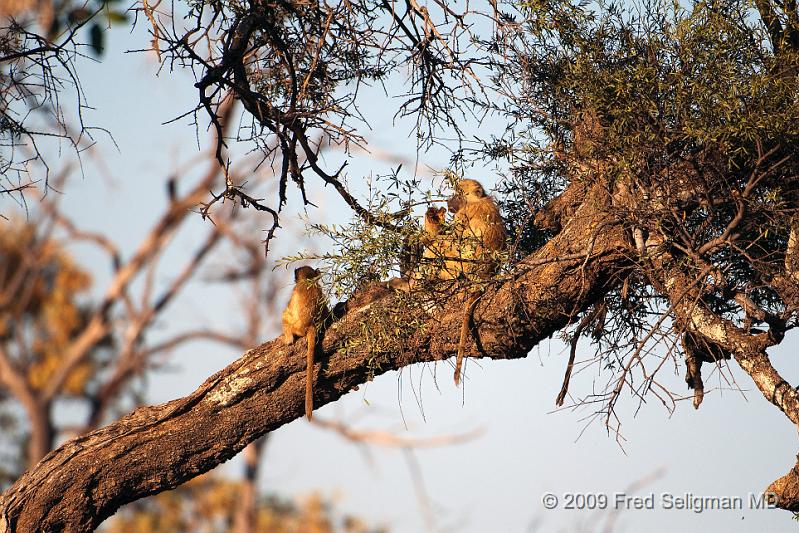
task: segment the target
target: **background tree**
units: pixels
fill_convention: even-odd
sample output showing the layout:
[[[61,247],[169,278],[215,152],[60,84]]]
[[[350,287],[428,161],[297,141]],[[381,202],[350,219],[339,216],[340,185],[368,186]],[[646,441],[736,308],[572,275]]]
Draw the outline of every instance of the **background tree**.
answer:
[[[160,494],[154,498],[145,500],[131,506],[110,522],[109,533],[149,533],[169,531],[195,531],[202,532],[225,531],[263,531],[286,532],[305,531],[323,533],[341,532],[346,533],[379,533],[386,530],[369,528],[358,518],[349,516],[339,517],[334,515],[331,504],[322,501],[318,495],[313,495],[299,504],[281,500],[275,497],[260,498],[255,508],[254,522],[249,529],[237,529],[235,512],[238,507],[237,500],[243,489],[242,483],[223,479],[211,474],[195,479],[175,490]]]
[[[458,13],[448,4],[346,2],[335,6],[312,3],[203,4],[188,11],[194,26],[178,30],[169,18],[149,20],[167,62],[196,68],[199,106],[215,123],[222,98],[230,90],[252,117],[250,136],[276,170],[277,194],[271,206],[252,197],[229,172],[223,188],[203,207],[206,215],[218,200],[234,199],[272,213],[275,231],[289,179],[303,191],[308,175],[332,185],[359,216],[352,229],[367,228],[393,245],[373,248],[359,263],[350,255],[359,249],[358,232],[342,240],[342,263],[400,265],[394,235],[406,226],[411,207],[425,196],[387,192],[365,207],[347,190],[342,167],[325,171],[317,154],[323,143],[359,141],[349,124],[356,117],[359,82],[388,77],[402,64],[411,65],[405,110],[420,116],[420,140],[433,143],[441,126],[457,131],[458,111],[504,113],[510,124],[507,135],[489,140],[473,156],[509,159],[503,198],[516,236],[510,263],[486,290],[475,310],[471,357],[523,358],[540,341],[573,325],[573,339],[591,331],[599,344],[598,361],[615,372],[604,393],[586,396],[611,428],[618,429],[617,401],[625,391],[642,400],[652,394],[671,406],[679,398],[657,381],[658,370],[678,357],[685,360],[687,380],[697,408],[703,401],[702,365],[734,358],[768,400],[799,424],[798,394],[772,366],[768,353],[796,323],[795,231],[797,11],[793,3],[755,2],[698,2],[687,7],[651,1],[626,9],[605,1],[589,8],[568,2],[545,1]],[[303,368],[298,351],[274,340],[248,352],[185,398],[137,411],[115,423],[66,444],[26,474],[2,498],[5,526],[91,529],[126,501],[174,487],[234,455],[254,438],[302,415]],[[437,307],[411,305],[401,296],[389,294],[366,310],[354,306],[326,332],[323,345],[326,357],[314,404],[328,403],[376,375],[417,362],[446,359],[455,353],[464,308],[462,290]],[[795,470],[771,485],[783,508],[798,510]],[[215,156],[221,167],[228,166],[220,121]],[[454,153],[457,165],[469,154],[462,146]],[[659,343],[666,355],[651,351]]]
[[[198,190],[207,190],[222,174],[214,163],[196,183],[174,177],[167,183],[168,204],[130,258],[109,235],[84,231],[60,210],[59,197],[47,196],[47,187],[62,189],[75,170],[69,162],[49,183],[33,183],[25,189],[46,194],[27,202],[27,217],[18,214],[8,220],[0,237],[0,382],[4,453],[1,485],[5,488],[26,469],[36,464],[59,441],[90,430],[143,402],[142,383],[148,373],[165,365],[173,351],[185,344],[200,341],[223,343],[242,349],[258,343],[266,326],[263,309],[275,304],[275,277],[265,276],[268,270],[259,239],[247,237],[258,232],[242,231],[233,213],[216,219],[167,284],[161,263],[183,221],[192,213],[186,208],[196,204]],[[241,332],[220,330],[200,324],[170,336],[158,335],[165,311],[204,270],[208,282],[234,287],[245,286],[249,296],[240,298]],[[96,299],[89,295],[93,277],[66,250],[78,242],[95,247],[111,267],[107,291]],[[259,507],[252,477],[236,483],[210,477],[204,484],[237,503],[225,512],[245,514]],[[151,512],[140,509],[119,523],[152,524]],[[78,405],[82,420],[64,420],[58,409]],[[299,510],[285,506],[274,520],[301,520]],[[203,504],[190,502],[192,491],[177,494],[173,499],[187,506]],[[261,445],[254,442],[251,464],[258,465]],[[264,504],[261,511],[272,517],[278,506]],[[187,184],[194,199],[187,202],[180,192]],[[234,260],[220,262],[218,250]],[[236,531],[251,531],[253,527],[243,524]],[[246,492],[250,498],[237,498],[237,492]]]

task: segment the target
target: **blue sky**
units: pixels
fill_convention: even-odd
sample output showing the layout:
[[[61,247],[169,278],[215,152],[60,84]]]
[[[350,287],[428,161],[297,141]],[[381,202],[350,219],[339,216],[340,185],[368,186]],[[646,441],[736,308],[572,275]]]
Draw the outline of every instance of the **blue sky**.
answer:
[[[543,342],[526,359],[515,361],[468,361],[465,386],[458,390],[451,382],[451,362],[406,368],[380,377],[336,403],[320,408],[318,416],[343,421],[364,429],[391,430],[408,437],[463,433],[482,428],[482,436],[463,444],[415,451],[431,507],[429,517],[418,500],[406,455],[402,450],[357,447],[300,419],[275,432],[268,445],[259,483],[263,490],[297,498],[316,490],[333,499],[341,510],[390,526],[392,531],[599,531],[609,514],[565,509],[545,510],[541,502],[544,493],[603,493],[611,496],[658,472],[662,475],[639,490],[637,494],[659,494],[747,497],[790,469],[797,451],[796,429],[751,384],[748,377],[731,364],[729,370],[746,394],[728,388],[717,372],[705,378],[709,392],[699,412],[686,399],[672,415],[652,397],[636,413],[637,403],[622,401],[624,448],[597,422],[584,429],[592,407],[553,412],[568,353],[558,339]],[[189,109],[197,96],[189,73],[161,71],[151,55],[123,53],[147,45],[142,26],[131,34],[115,29],[102,64],[82,64],[84,88],[94,111],[87,115],[90,123],[110,129],[120,149],[100,135],[97,150],[103,161],[87,156],[85,178],[72,180],[62,200],[63,208],[82,228],[106,231],[129,254],[163,206],[165,180],[175,168],[198,156],[195,132],[186,120],[165,126],[160,123]],[[681,511],[657,509],[620,512],[615,531],[783,531],[799,527],[784,511]],[[193,344],[175,353],[170,370],[148,380],[148,399],[162,402],[188,393],[214,372],[240,356],[237,351],[213,344]],[[194,283],[163,322],[163,334],[200,322],[235,327],[235,293]],[[409,124],[392,125],[388,114],[372,122],[373,131],[365,133],[376,148],[414,161],[417,156]],[[308,191],[319,209],[310,211],[309,217],[340,221],[351,216],[332,191],[312,180]],[[165,263],[164,283],[205,223],[197,215],[181,231]],[[789,382],[799,383],[795,336],[773,352],[774,364]],[[581,395],[603,387],[609,376],[595,366],[574,376],[570,390]],[[352,176],[384,172],[397,164],[356,154],[349,165]],[[101,288],[108,266],[87,247],[73,250],[83,264],[92,265]],[[284,214],[286,225],[301,229],[296,191],[289,190],[293,200]],[[420,164],[441,170],[448,163],[445,152],[418,155]],[[299,238],[286,230],[278,239],[275,256],[293,251]],[[363,102],[365,114],[380,117],[389,107],[378,97]],[[689,392],[673,365],[663,373],[674,390]],[[281,302],[288,299],[288,276],[277,269],[283,287]],[[483,183],[492,183],[490,169],[475,169]],[[592,348],[585,343],[578,352],[578,360],[592,357]],[[222,468],[236,474],[240,466],[235,460]],[[254,213],[265,229],[269,223],[268,215]],[[273,316],[274,334],[280,317]]]

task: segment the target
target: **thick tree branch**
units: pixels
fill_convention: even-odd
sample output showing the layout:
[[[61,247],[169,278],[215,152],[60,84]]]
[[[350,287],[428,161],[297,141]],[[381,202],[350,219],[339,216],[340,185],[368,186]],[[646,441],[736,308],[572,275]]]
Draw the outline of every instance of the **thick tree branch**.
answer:
[[[651,257],[655,270],[661,274],[661,289],[668,298],[675,316],[687,331],[699,336],[706,342],[719,347],[732,354],[739,365],[750,377],[766,399],[781,410],[795,425],[799,426],[799,392],[785,380],[773,366],[766,351],[768,347],[778,344],[783,339],[784,331],[775,323],[768,332],[751,332],[738,327],[728,320],[714,313],[703,304],[697,281],[684,273],[677,267],[677,263],[667,250],[662,249],[663,243],[650,241],[652,250]],[[781,508],[799,512],[799,463],[790,472],[770,485],[767,490],[776,505]]]
[[[0,531],[90,531],[124,504],[172,488],[231,458],[254,439],[304,415],[304,345],[286,346],[279,338],[252,349],[235,362],[211,377],[190,396],[157,406],[141,408],[113,424],[68,442],[45,457],[39,465],[22,476],[0,499]],[[503,359],[524,357],[535,345],[566,325],[572,318],[612,289],[628,271],[628,242],[620,227],[609,226],[601,191],[591,195],[560,234],[513,271],[499,286],[487,290],[475,312],[476,341],[467,350],[468,355]],[[324,357],[320,358],[314,404],[320,406],[336,400],[349,391],[380,374],[419,362],[444,360],[456,354],[464,304],[454,297],[443,309],[429,312],[419,308],[402,317],[396,299],[390,296],[367,309],[353,311],[327,330],[323,344]],[[391,346],[378,348],[362,339],[370,314],[383,311],[406,324],[422,324]],[[541,261],[590,251],[593,260]],[[591,233],[602,224],[607,228],[597,237]]]

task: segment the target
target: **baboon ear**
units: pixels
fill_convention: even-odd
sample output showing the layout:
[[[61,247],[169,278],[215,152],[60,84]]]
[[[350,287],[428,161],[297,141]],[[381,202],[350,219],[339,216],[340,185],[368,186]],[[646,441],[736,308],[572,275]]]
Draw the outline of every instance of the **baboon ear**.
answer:
[[[440,207],[442,208],[438,208],[437,212],[438,210],[439,215],[443,217],[445,214],[447,209],[444,207]]]

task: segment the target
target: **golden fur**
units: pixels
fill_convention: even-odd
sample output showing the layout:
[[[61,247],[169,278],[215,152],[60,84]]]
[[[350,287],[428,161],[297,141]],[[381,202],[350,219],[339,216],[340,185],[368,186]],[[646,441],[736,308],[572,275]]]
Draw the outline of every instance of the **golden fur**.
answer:
[[[475,180],[465,179],[459,182],[455,193],[448,203],[449,209],[454,215],[452,236],[448,250],[462,261],[453,260],[447,262],[445,276],[455,278],[462,273],[468,276],[473,274],[485,279],[495,272],[497,260],[496,253],[504,249],[507,237],[503,220],[493,199],[486,194],[481,184]]]
[[[498,260],[497,253],[505,248],[507,234],[498,207],[492,198],[488,196],[480,183],[475,180],[465,179],[458,183],[456,193],[448,202],[449,210],[454,213],[453,232],[450,248],[461,260],[447,261],[445,268],[446,276],[456,277],[463,275],[467,277],[475,276],[485,279],[495,273]],[[462,321],[454,374],[454,383],[459,384],[466,340],[471,317],[481,292],[480,290],[471,293],[467,302],[467,310]]]
[[[318,330],[329,313],[326,299],[318,282],[320,275],[319,271],[308,266],[304,266],[295,269],[295,285],[289,302],[282,316],[283,336],[285,344],[293,344],[298,337],[305,337],[307,341],[307,357],[305,412],[306,416],[310,421],[312,417],[313,405],[314,357]]]

